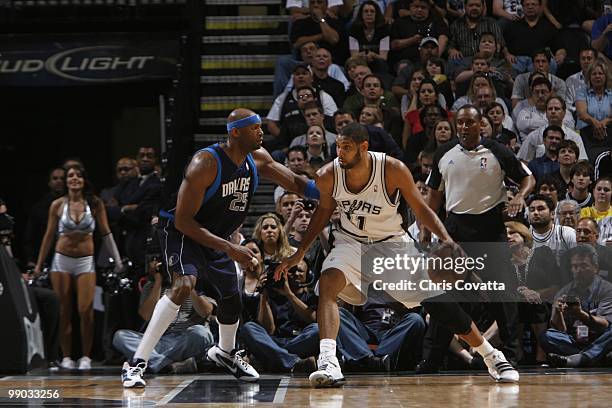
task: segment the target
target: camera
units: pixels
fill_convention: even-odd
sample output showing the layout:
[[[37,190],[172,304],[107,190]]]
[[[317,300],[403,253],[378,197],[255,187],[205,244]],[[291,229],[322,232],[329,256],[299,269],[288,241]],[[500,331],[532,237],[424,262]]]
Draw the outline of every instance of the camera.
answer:
[[[51,286],[49,275],[49,271],[47,267],[43,269],[40,275],[36,276],[34,274],[34,268],[29,266],[26,270],[28,277],[27,284],[32,287],[46,288],[50,288]]]
[[[308,211],[312,211],[316,208],[317,204],[316,201],[307,199],[303,200],[302,199],[304,210]]]
[[[122,260],[124,266],[121,271],[115,272],[114,269],[114,260],[109,257],[109,267],[101,269],[101,285],[103,288],[104,292],[109,293],[111,295],[117,295],[121,293],[131,292],[133,289],[133,279],[129,277],[134,273],[132,272],[133,265],[131,261],[127,259]]]
[[[285,278],[283,277],[277,281],[274,280],[274,273],[276,269],[281,263],[269,260],[265,260],[264,263],[265,267],[264,272],[266,275],[266,281],[265,285],[262,289],[271,289],[275,288],[278,289],[283,287],[285,283]],[[297,270],[297,266],[290,268],[288,272],[288,277],[291,283],[293,273]]]
[[[565,302],[567,306],[575,306],[579,305],[580,302],[578,297],[575,295],[568,295],[566,298]]]
[[[167,273],[163,273],[160,269],[163,261],[162,251],[158,237],[158,231],[157,224],[151,226],[151,228],[146,238],[145,249],[145,274],[148,276],[153,277],[155,273],[161,273],[162,279],[162,286],[165,287],[171,285],[170,277]],[[153,264],[155,266],[155,270],[151,270]]]

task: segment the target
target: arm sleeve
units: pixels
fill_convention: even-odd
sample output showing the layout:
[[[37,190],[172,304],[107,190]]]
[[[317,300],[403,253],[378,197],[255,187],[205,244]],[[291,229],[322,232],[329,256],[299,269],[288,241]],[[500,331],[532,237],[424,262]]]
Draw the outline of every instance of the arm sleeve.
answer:
[[[517,158],[511,150],[504,145],[494,141],[490,141],[485,145],[489,147],[499,162],[506,176],[518,183],[524,178],[531,174],[529,170]]]
[[[108,251],[111,255],[115,263],[115,269],[121,269],[123,265],[122,260],[114,239],[112,232],[102,237],[103,243]]]
[[[380,40],[379,47],[379,51],[389,51],[390,49],[390,37],[388,36],[386,36]]]
[[[524,141],[519,150],[517,154],[517,158],[521,160],[529,162],[535,158],[536,154],[537,143],[536,140],[538,131],[536,130],[528,135],[528,136]]]
[[[284,101],[288,94],[284,92],[275,99],[271,108],[266,117],[267,120],[276,121],[276,122],[280,121],[281,108]]]
[[[454,143],[450,142],[437,149],[434,155],[432,169],[425,183],[431,188],[440,191],[444,188],[443,180],[440,168],[440,161],[445,154],[450,150],[456,146],[457,142]]]
[[[575,101],[582,101],[586,102],[587,91],[585,86],[579,86],[576,90]]]
[[[352,51],[359,51],[359,41],[354,37],[353,36],[349,36],[349,50]]]

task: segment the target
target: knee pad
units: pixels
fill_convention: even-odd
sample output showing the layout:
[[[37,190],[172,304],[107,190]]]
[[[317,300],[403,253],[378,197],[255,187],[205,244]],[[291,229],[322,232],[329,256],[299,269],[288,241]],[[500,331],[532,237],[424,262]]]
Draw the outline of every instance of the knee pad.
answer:
[[[220,324],[232,324],[236,323],[239,319],[242,309],[242,304],[240,292],[229,297],[221,299],[217,311],[217,319]]]

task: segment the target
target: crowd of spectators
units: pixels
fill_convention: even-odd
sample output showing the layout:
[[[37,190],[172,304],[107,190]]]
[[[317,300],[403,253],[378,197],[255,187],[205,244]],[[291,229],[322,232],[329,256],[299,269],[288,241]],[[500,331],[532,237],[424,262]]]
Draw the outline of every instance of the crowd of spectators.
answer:
[[[403,160],[411,169],[419,191],[426,200],[430,193],[427,181],[438,147],[457,141],[454,112],[471,103],[482,112],[481,135],[507,146],[535,176],[537,184],[523,212],[507,219],[506,226],[521,304],[516,329],[523,333],[521,351],[513,363],[534,363],[573,367],[610,363],[612,347],[612,132],[612,92],[610,26],[598,0],[573,2],[571,14],[556,1],[398,0],[394,2],[364,1],[352,7],[338,0],[288,1],[291,22],[289,32],[293,53],[278,59],[274,84],[275,101],[265,120],[268,135],[265,144],[275,159],[297,173],[312,177],[319,168],[335,158],[335,136],[350,122],[360,122],[368,131],[370,148]],[[49,356],[57,356],[56,368],[90,368],[94,284],[105,288],[105,356],[107,363],[131,357],[154,306],[170,285],[154,231],[162,188],[155,149],[142,146],[135,157],[119,158],[116,167],[117,183],[96,195],[86,189],[86,162],[69,161],[49,172],[49,193],[32,207],[28,222],[24,264],[33,266],[35,282],[48,266],[58,306],[44,334]],[[260,258],[257,265],[241,271],[243,309],[239,339],[255,365],[266,371],[312,372],[318,350],[317,297],[314,289],[338,219],[337,213],[299,266],[279,285],[269,277],[275,263],[295,252],[318,204],[278,187],[274,192],[275,210],[258,218],[251,237],[238,230],[230,239],[247,246]],[[374,371],[415,370],[426,373],[432,367],[420,364],[428,318],[422,307],[409,308],[391,298],[373,296],[362,306],[341,305],[338,349],[346,369]],[[148,368],[154,372],[193,372],[207,366],[203,356],[216,337],[214,300],[206,296],[206,285],[192,292],[155,350]],[[482,360],[455,338],[448,351],[448,367],[483,368]],[[60,278],[54,256],[62,255],[63,241],[72,252],[62,256],[97,257],[77,271]],[[70,342],[74,293],[76,297],[82,344],[78,364]],[[494,344],[498,331],[496,322],[484,311],[473,320]],[[407,208],[405,227],[418,242],[420,228]],[[571,30],[586,39],[582,45],[569,40]],[[506,186],[509,200],[518,190],[509,179]],[[85,218],[97,221],[89,230],[78,224]]]

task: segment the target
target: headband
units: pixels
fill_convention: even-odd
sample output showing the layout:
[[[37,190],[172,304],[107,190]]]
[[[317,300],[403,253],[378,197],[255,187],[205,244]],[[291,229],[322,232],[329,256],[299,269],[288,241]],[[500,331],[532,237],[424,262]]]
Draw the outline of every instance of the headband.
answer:
[[[262,124],[261,119],[259,115],[258,114],[254,114],[250,116],[239,120],[238,120],[228,123],[227,123],[226,127],[228,132],[230,132],[235,128],[239,129],[248,126],[252,124]]]

